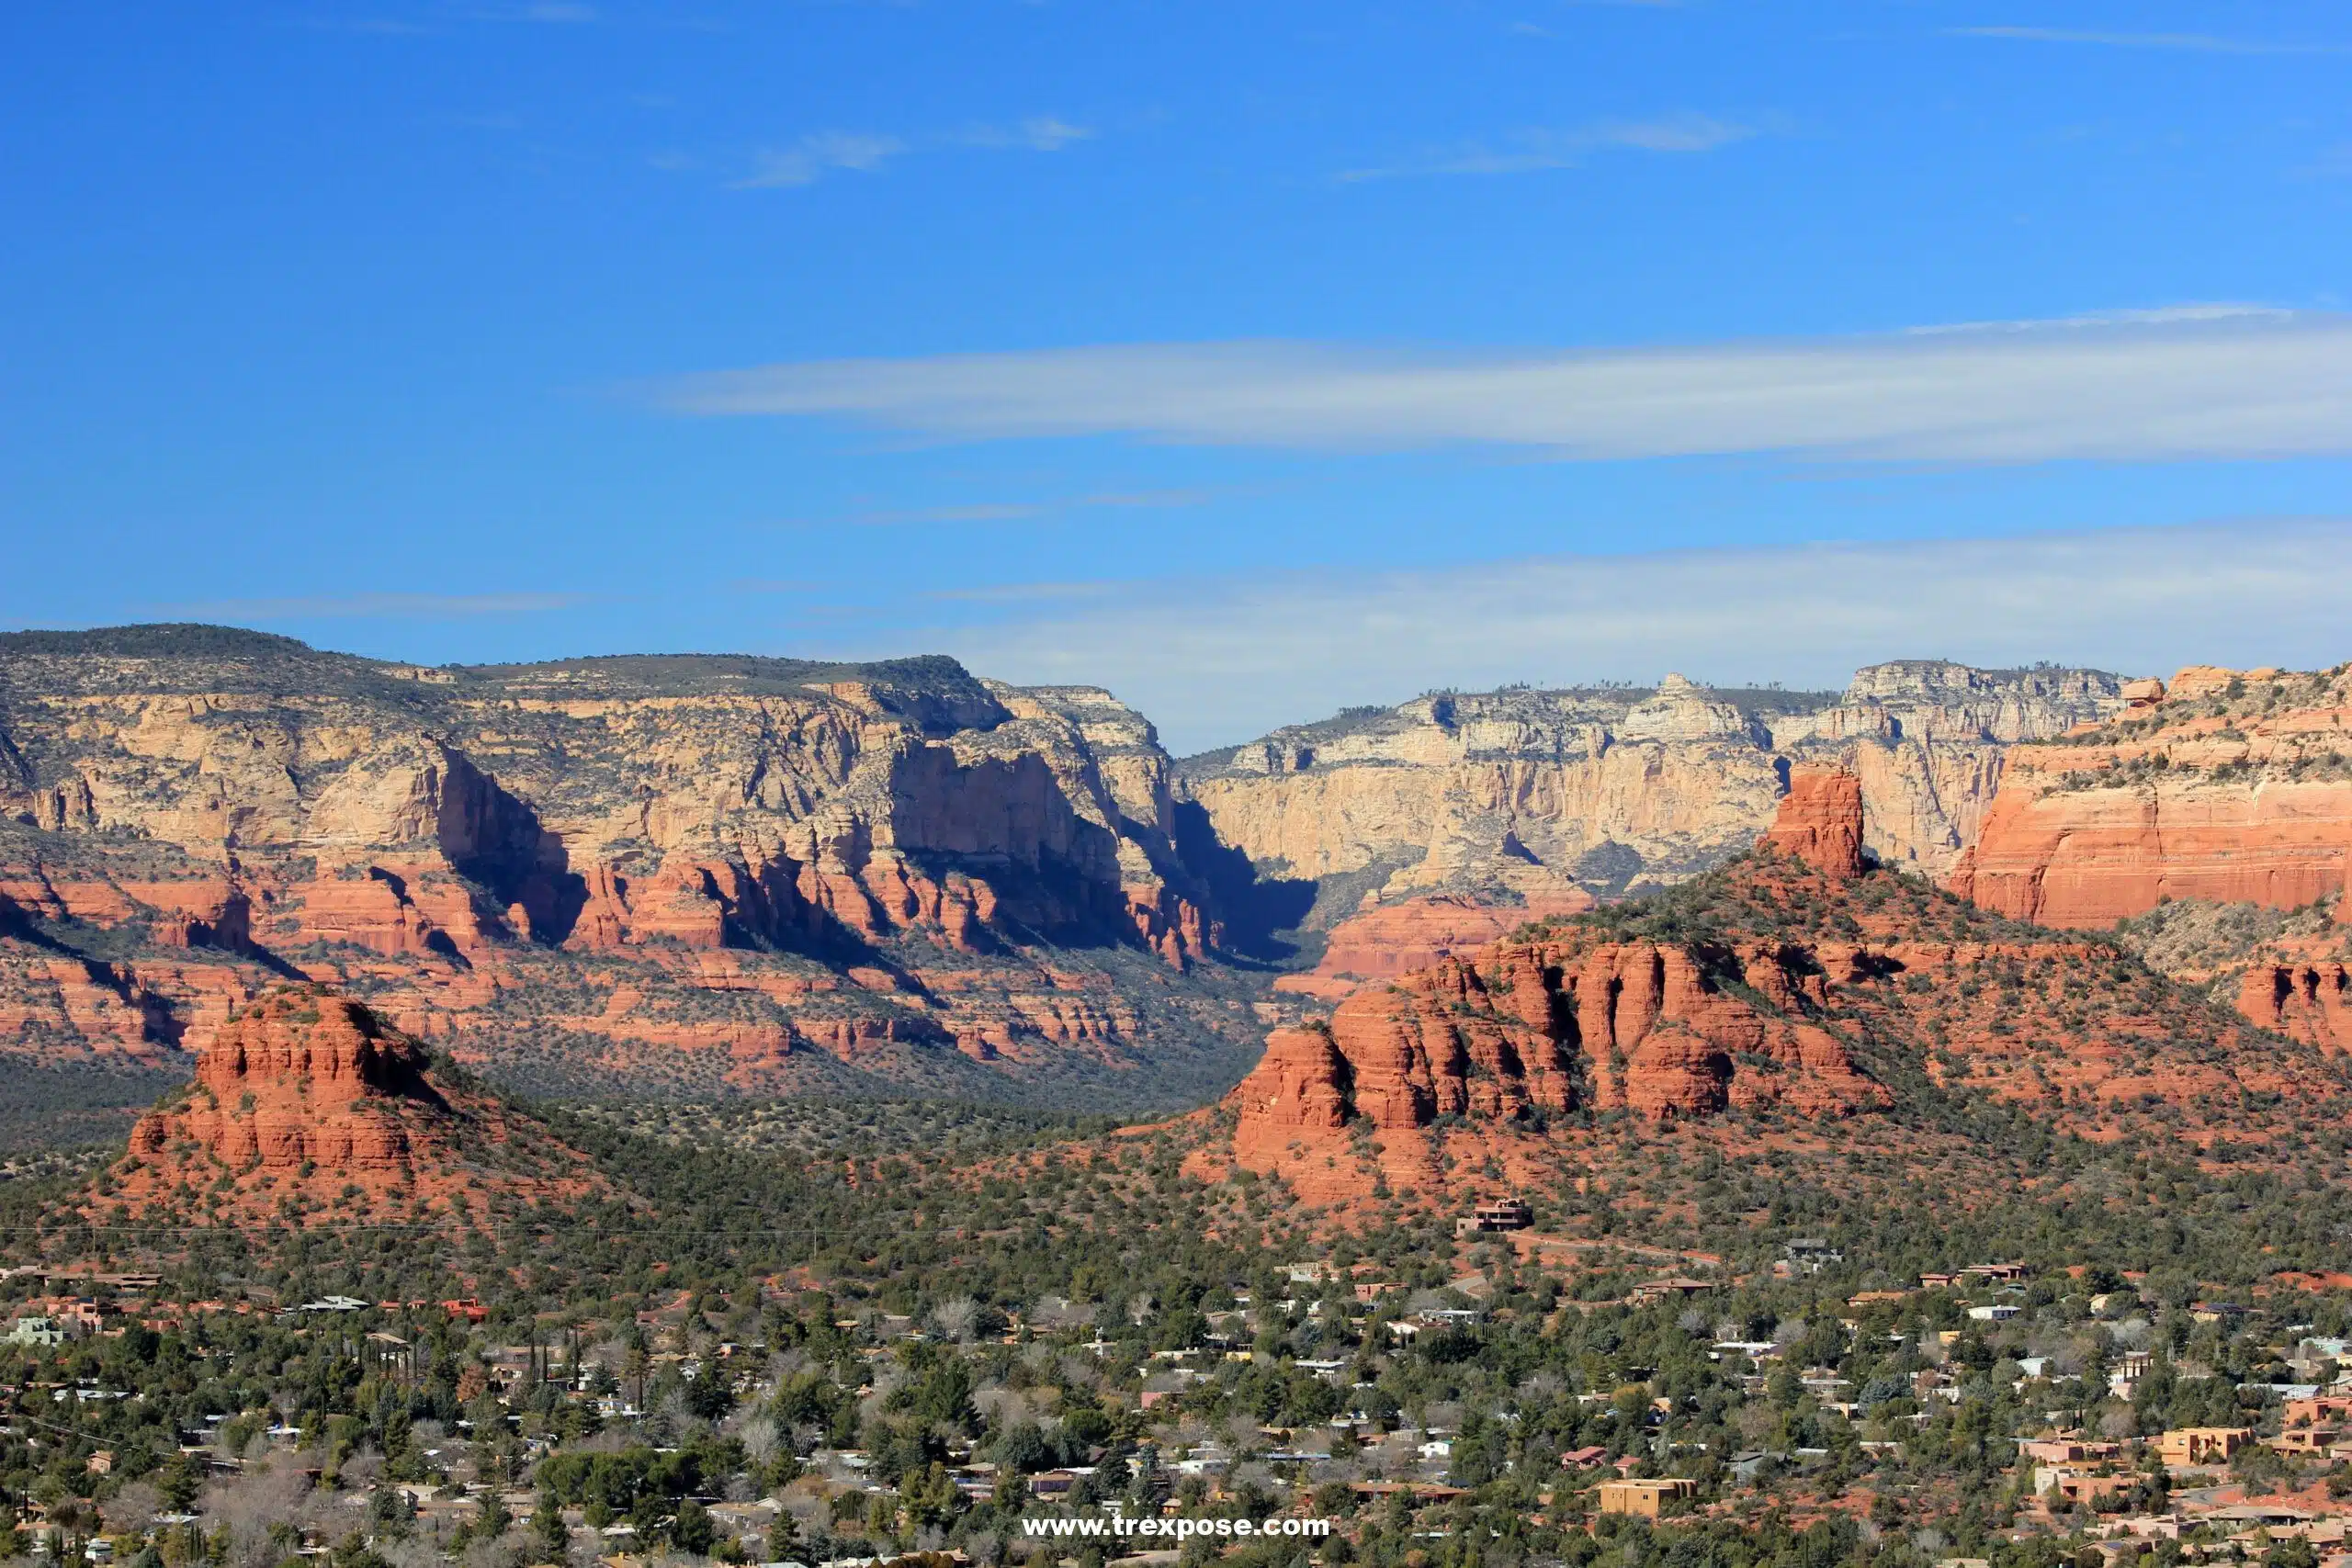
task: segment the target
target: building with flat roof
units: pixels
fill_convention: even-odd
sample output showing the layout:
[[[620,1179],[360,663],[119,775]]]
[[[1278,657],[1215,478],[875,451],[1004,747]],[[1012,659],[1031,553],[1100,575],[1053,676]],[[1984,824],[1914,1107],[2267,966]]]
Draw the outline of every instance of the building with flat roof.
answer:
[[[1600,1512],[1657,1518],[1667,1502],[1696,1495],[1697,1483],[1686,1477],[1604,1482],[1600,1488]]]
[[[1456,1222],[1457,1234],[1473,1234],[1520,1230],[1531,1227],[1534,1220],[1531,1206],[1518,1199],[1487,1200],[1477,1203],[1470,1214],[1459,1217]]]
[[[2174,1428],[2162,1434],[2155,1442],[2160,1456],[2167,1468],[2222,1463],[2253,1440],[2252,1429],[2245,1427]]]

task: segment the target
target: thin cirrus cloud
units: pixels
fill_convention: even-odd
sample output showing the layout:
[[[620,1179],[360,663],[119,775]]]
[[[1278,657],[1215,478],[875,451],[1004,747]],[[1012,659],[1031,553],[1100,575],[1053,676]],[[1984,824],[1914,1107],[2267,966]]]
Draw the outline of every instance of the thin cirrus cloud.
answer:
[[[1019,682],[1104,684],[1152,718],[1179,754],[1232,743],[1358,703],[1396,703],[1437,684],[1485,690],[1514,680],[1562,685],[1612,678],[1645,682],[1670,670],[1721,685],[1778,680],[1801,688],[1841,687],[1859,666],[1901,658],[1946,658],[1996,668],[2050,659],[2130,673],[2167,674],[2185,663],[2324,667],[2346,657],[2340,581],[2313,565],[2352,552],[2352,521],[2303,519],[2058,533],[2022,536],[1697,550],[1623,556],[1550,556],[1390,573],[1324,571],[1148,582],[1012,585],[956,596],[995,605],[994,619],[922,627],[918,637],[996,677]]]
[[[2209,34],[2161,32],[2152,33],[2081,30],[2018,26],[1978,26],[1945,29],[1948,36],[2130,49],[2197,52],[2233,55],[2329,55],[2352,53],[2352,45],[2236,39]]]
[[[1092,139],[1094,130],[1049,115],[1028,118],[1012,126],[974,125],[954,139],[961,144],[978,148],[1055,152],[1078,141]]]
[[[804,135],[793,147],[761,154],[752,174],[735,183],[738,188],[772,188],[806,186],[834,172],[873,173],[890,159],[909,152],[909,144],[899,137],[834,130]]]
[[[1094,136],[1092,130],[1049,115],[1031,117],[1011,125],[976,125],[944,137],[911,140],[890,134],[831,130],[806,134],[789,147],[762,152],[750,174],[733,183],[738,189],[806,187],[834,173],[874,174],[891,161],[912,153],[946,149],[1055,152]]]
[[[650,389],[658,404],[688,415],[826,417],[947,441],[1118,434],[1168,444],[1382,451],[1473,443],[1538,448],[1561,460],[1600,460],[1773,453],[1826,460],[2017,463],[2073,459],[2148,462],[2328,455],[2352,451],[2352,316],[2239,306],[2199,306],[2039,321],[1984,323],[1841,338],[1575,352],[1415,353],[1280,341],[1117,345],[913,358],[808,362],[688,376]]]
[[[1701,114],[1682,114],[1639,120],[1612,120],[1568,130],[1530,128],[1517,131],[1495,143],[1476,142],[1428,152],[1395,164],[1343,171],[1338,177],[1342,183],[1362,183],[1404,177],[1453,175],[1498,175],[1576,167],[1596,152],[1613,150],[1668,154],[1704,153],[1757,137],[1758,128]]]
[[[867,510],[833,519],[798,519],[786,525],[812,528],[831,527],[844,523],[865,526],[891,526],[915,525],[967,525],[1014,522],[1044,518],[1066,512],[1102,508],[1145,510],[1174,509],[1206,504],[1222,492],[1207,489],[1173,489],[1164,490],[1092,492],[1053,501],[970,503]]]
[[[974,524],[1017,521],[1041,516],[1046,509],[1035,503],[981,503],[975,504],[874,511],[859,514],[854,520],[861,525],[877,526],[933,524]]]

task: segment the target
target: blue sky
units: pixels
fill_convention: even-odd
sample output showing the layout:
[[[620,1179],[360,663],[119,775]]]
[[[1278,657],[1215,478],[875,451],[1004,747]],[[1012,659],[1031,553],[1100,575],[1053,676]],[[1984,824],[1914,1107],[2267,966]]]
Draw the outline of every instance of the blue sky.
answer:
[[[205,617],[425,662],[680,648],[844,656],[945,649],[1007,679],[1095,681],[1138,703],[1182,750],[1435,685],[1657,676],[1826,682],[1877,657],[2322,663],[2352,655],[2342,565],[2352,538],[2352,19],[2340,6],[1976,0],[1401,5],[315,4],[149,6],[94,3],[1,17],[0,623],[40,626]]]

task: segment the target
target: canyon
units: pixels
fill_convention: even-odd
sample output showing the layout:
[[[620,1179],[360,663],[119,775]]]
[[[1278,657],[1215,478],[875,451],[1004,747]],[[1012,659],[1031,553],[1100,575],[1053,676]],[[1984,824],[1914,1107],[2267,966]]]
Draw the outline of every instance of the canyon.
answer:
[[[1655,687],[1431,694],[1173,761],[1145,717],[1097,688],[1011,686],[935,656],[855,665],[740,656],[640,656],[440,669],[367,660],[233,628],[161,626],[0,637],[0,1077],[83,1068],[123,1075],[114,1104],[143,1103],[273,985],[325,984],[400,1033],[503,1087],[555,1099],[918,1094],[1158,1111],[1214,1100],[1251,1068],[1331,1078],[1316,1031],[1434,984],[1457,1006],[1483,956],[1697,883],[1765,841],[1771,863],[1939,881],[2003,919],[2103,929],[2165,975],[2306,1045],[2352,1049],[2352,952],[2333,922],[2352,848],[2346,674],[2188,670],[2165,682],[2049,667],[1998,671],[1916,660],[1865,668],[1841,694],[1709,689],[1672,675]],[[1625,1031],[1537,1072],[1510,1043],[1475,1076],[1515,1114],[1583,1108],[1687,1117],[1770,1098],[1822,1111],[1864,1108],[1874,1093],[1814,1032],[1724,1010],[1710,969],[1640,946],[1527,959],[1554,1007],[1581,1017],[1590,996],[1634,997]],[[2188,944],[2192,913],[2273,909],[2290,923]],[[1792,971],[1742,950],[1731,995],[1780,996]],[[1683,1077],[1690,1053],[1779,1065],[1708,1085]],[[1391,1054],[1428,1049],[1429,1017],[1386,1022]]]

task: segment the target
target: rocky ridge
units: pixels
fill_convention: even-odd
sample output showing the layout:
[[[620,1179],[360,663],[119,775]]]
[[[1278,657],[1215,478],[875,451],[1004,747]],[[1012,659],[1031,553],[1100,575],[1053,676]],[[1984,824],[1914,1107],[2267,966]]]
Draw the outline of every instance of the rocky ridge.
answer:
[[[1219,935],[1174,844],[1170,765],[1148,722],[1101,691],[982,682],[944,659],[853,666],[732,657],[588,659],[537,665],[432,670],[366,660],[228,628],[160,626],[0,638],[0,1051],[157,1051],[196,1042],[276,974],[345,984],[406,1030],[494,1070],[518,1051],[559,1074],[579,1065],[725,1089],[919,1077],[968,1085],[1095,1070],[1141,1078],[1171,1063],[1179,1079],[1220,1072],[1241,986],[1206,964]]]
[[[1722,1126],[1734,1141],[1845,1120],[1871,1125],[1848,1139],[1897,1138],[1951,1095],[2013,1106],[2098,1139],[2152,1131],[2197,1143],[2249,1132],[2207,1114],[2251,1095],[2324,1120],[2351,1103],[2352,1079],[2341,1059],[2260,1031],[2207,998],[2162,978],[2113,946],[1991,917],[1915,878],[1862,863],[1861,780],[1839,770],[1799,771],[1773,827],[1751,853],[1657,897],[1525,928],[1495,943],[1342,1001],[1326,1026],[1276,1030],[1259,1066],[1222,1108],[1229,1134],[1195,1150],[1192,1168],[1207,1177],[1233,1168],[1281,1178],[1305,1203],[1352,1213],[1390,1201],[1453,1203],[1479,1192],[1580,1181],[1614,1117],[1666,1125]]]
[[[1464,907],[1493,906],[1548,914],[1588,899],[1679,881],[1747,848],[1771,822],[1792,765],[1835,761],[1854,773],[1863,795],[1863,842],[1879,860],[1941,874],[1973,838],[2010,748],[2123,711],[2122,681],[2103,672],[2050,668],[1993,671],[1935,660],[1900,660],[1860,670],[1844,694],[1710,690],[1671,674],[1654,690],[1606,688],[1430,695],[1391,709],[1362,709],[1180,763],[1178,789],[1218,842],[1247,856],[1264,893],[1294,892],[1286,916],[1335,930],[1312,989],[1326,996],[1396,971],[1359,962],[1365,948],[1444,945]],[[1376,934],[1351,935],[1346,921],[1382,911]]]

